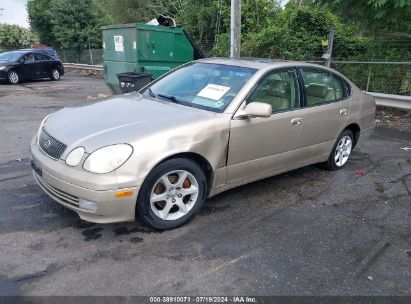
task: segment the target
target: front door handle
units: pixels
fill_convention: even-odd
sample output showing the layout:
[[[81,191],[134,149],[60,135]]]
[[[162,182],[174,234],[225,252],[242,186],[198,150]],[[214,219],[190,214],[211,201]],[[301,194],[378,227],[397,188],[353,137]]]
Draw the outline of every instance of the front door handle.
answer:
[[[303,119],[301,118],[295,118],[291,119],[291,124],[294,125],[300,125],[302,123]]]
[[[348,114],[348,110],[346,109],[340,109],[340,112],[339,112],[341,116],[346,116]]]

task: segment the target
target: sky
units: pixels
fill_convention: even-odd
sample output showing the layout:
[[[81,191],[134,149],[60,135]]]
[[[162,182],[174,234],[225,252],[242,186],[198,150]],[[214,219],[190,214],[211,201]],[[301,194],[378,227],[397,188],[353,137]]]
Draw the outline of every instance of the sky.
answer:
[[[26,6],[27,0],[0,0],[0,14],[0,23],[16,24],[28,28],[29,24],[27,20],[27,13]]]

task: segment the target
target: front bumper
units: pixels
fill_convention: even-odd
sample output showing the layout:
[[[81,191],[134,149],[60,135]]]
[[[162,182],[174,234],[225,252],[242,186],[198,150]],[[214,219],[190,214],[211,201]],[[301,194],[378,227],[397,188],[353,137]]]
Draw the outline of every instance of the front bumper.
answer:
[[[8,72],[5,70],[1,70],[0,73],[0,80],[7,80],[8,78]]]
[[[135,220],[135,208],[139,187],[135,187],[123,189],[118,189],[115,175],[100,175],[74,169],[66,166],[62,160],[54,160],[42,153],[33,139],[31,146],[31,158],[36,167],[41,168],[41,173],[37,170],[33,170],[33,176],[38,184],[53,200],[66,207],[77,212],[80,217],[87,221],[98,223],[108,223],[130,221]],[[81,207],[81,202],[88,202],[95,203],[96,208],[92,211]],[[118,191],[133,191],[133,195],[126,197],[114,197]]]

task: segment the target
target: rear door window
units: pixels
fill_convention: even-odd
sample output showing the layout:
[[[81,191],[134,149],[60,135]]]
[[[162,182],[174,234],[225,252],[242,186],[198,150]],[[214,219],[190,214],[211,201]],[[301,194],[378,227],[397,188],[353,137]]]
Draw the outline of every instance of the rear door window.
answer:
[[[307,106],[313,106],[331,102],[340,100],[345,99],[348,95],[347,85],[345,83],[341,78],[327,71],[319,69],[301,68],[301,73],[304,83],[304,87],[307,100]]]
[[[35,56],[36,61],[41,61],[50,60],[50,57],[44,54],[38,53],[36,53]]]

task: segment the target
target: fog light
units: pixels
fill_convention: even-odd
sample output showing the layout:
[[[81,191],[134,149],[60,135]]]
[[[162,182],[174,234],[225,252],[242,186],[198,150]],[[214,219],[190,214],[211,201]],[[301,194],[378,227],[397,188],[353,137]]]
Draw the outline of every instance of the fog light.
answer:
[[[97,210],[97,204],[93,202],[82,199],[80,199],[79,202],[79,207],[82,209],[88,210],[92,212],[96,212]]]

